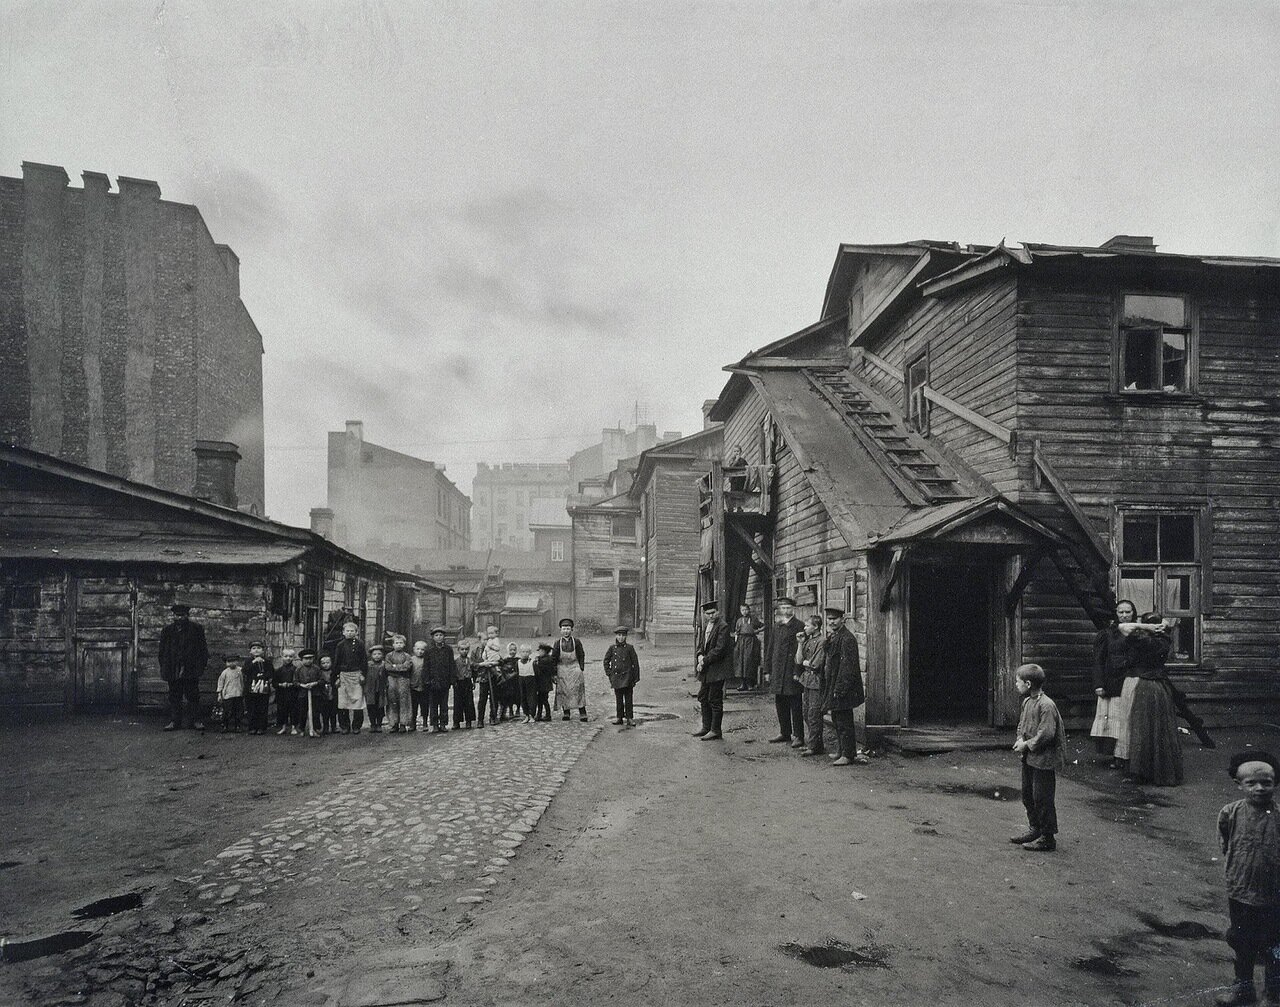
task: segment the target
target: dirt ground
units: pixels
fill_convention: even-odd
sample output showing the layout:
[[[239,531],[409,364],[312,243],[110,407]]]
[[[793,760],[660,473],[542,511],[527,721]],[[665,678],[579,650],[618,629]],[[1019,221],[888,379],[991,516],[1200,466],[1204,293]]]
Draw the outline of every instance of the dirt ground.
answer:
[[[1219,751],[1204,751],[1184,737],[1189,783],[1176,789],[1139,788],[1093,762],[1086,738],[1072,738],[1073,760],[1059,784],[1060,847],[1052,854],[1030,854],[1006,842],[1024,824],[1013,752],[889,755],[843,770],[765,742],[775,729],[771,698],[729,693],[724,742],[699,742],[686,655],[643,650],[635,730],[608,724],[613,704],[597,662],[606,642],[588,641],[592,723],[515,726],[422,739],[393,749],[385,735],[320,740],[159,733],[159,720],[90,719],[0,732],[0,756],[11,769],[0,781],[0,931],[14,941],[85,928],[97,936],[81,949],[0,967],[0,1003],[228,1002],[343,1005],[438,1001],[463,1004],[593,1003],[782,1004],[840,1001],[857,1004],[1203,1004],[1231,975],[1214,826],[1217,809],[1236,795],[1222,768],[1236,746],[1280,746],[1276,731],[1219,732]],[[294,815],[325,817],[332,806],[371,850],[395,831],[358,817],[366,806],[443,811],[456,804],[501,810],[495,793],[529,824],[511,832],[478,889],[428,851],[420,887],[383,886],[377,858],[344,853],[328,839],[301,850],[314,823],[291,828]],[[252,903],[215,881],[220,860],[284,830],[299,839],[295,862],[255,888]],[[98,898],[141,892],[141,907],[79,924],[71,912]],[[474,846],[465,833],[444,831],[445,848]]]

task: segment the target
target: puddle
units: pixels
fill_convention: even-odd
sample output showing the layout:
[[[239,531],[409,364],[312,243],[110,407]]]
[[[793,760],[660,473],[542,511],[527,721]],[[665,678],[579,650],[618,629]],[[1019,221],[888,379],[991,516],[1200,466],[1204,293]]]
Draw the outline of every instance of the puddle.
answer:
[[[997,785],[961,783],[956,784],[940,783],[933,788],[943,793],[978,796],[991,800],[1006,802],[1021,800],[1021,791],[1019,787]]]
[[[59,933],[47,937],[24,941],[0,941],[0,957],[6,962],[14,962],[27,961],[76,949],[87,943],[97,935],[91,931],[78,930]]]
[[[73,911],[71,915],[78,920],[99,919],[112,916],[122,912],[138,908],[142,905],[143,897],[141,893],[133,892],[94,901]]]
[[[1219,932],[1203,924],[1193,921],[1182,921],[1171,924],[1167,923],[1148,913],[1138,913],[1137,917],[1142,923],[1155,932],[1163,936],[1181,940],[1217,939],[1221,936]]]
[[[802,945],[795,943],[788,943],[779,946],[778,950],[789,957],[795,958],[819,968],[836,968],[845,969],[868,968],[890,968],[887,959],[887,948],[876,945],[870,945],[855,949],[836,941],[832,941],[825,945]]]
[[[1136,975],[1135,972],[1120,965],[1115,958],[1108,954],[1100,954],[1089,957],[1077,957],[1071,963],[1073,968],[1099,975],[1115,977]]]
[[[23,862],[14,860],[6,860],[4,861],[0,861],[0,871],[22,865]]]

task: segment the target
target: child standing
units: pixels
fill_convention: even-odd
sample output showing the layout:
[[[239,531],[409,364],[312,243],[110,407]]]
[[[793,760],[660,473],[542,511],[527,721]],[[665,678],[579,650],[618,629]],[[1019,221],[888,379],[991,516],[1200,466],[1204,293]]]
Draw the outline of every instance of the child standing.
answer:
[[[223,711],[222,733],[240,732],[243,703],[244,683],[241,658],[235,656],[227,656],[224,669],[220,674],[217,684],[217,695]]]
[[[537,688],[537,701],[534,720],[551,721],[550,695],[553,688],[556,674],[556,664],[550,645],[544,642],[537,645],[537,653],[534,659]]]
[[[384,706],[386,695],[386,670],[384,660],[385,649],[382,645],[376,644],[369,649],[369,665],[364,684],[364,693],[370,724],[370,733],[380,733],[382,728]]]
[[[1265,751],[1248,751],[1231,756],[1228,771],[1245,797],[1223,807],[1218,815],[1218,829],[1225,865],[1230,925],[1225,938],[1235,953],[1235,984],[1216,1002],[1223,1007],[1240,1007],[1257,1003],[1253,974],[1258,958],[1263,960],[1266,1004],[1280,1004],[1280,817],[1274,799],[1276,779],[1280,772],[1280,760]]]
[[[248,717],[249,734],[263,735],[267,729],[271,685],[274,669],[269,659],[265,657],[263,644],[259,642],[250,643],[250,656],[244,666],[245,698]]]
[[[603,661],[603,668],[615,693],[616,711],[615,725],[635,726],[633,715],[633,692],[640,676],[638,657],[634,647],[627,640],[629,629],[623,625],[615,628],[615,642],[606,651]]]
[[[797,679],[802,688],[802,706],[807,742],[807,746],[800,753],[803,758],[824,754],[824,734],[822,701],[824,685],[825,641],[822,616],[815,615],[809,616],[804,629],[798,636],[796,657]]]
[[[292,730],[293,734],[298,734],[297,707],[297,688],[294,680],[296,661],[296,651],[292,648],[283,648],[280,662],[275,671],[272,684],[276,707],[276,726],[278,735],[288,734]]]
[[[1065,726],[1056,705],[1043,691],[1045,672],[1039,664],[1023,664],[1016,669],[1016,686],[1023,699],[1014,750],[1022,754],[1022,798],[1029,822],[1029,831],[1009,840],[1029,851],[1046,852],[1055,850],[1058,828],[1055,799],[1057,769],[1065,765],[1064,745],[1066,737]]]
[[[521,645],[518,652],[517,671],[520,702],[524,717],[524,724],[532,723],[536,712],[537,698],[537,687],[536,670],[530,645]]]
[[[334,734],[337,730],[337,680],[333,668],[333,660],[329,654],[324,654],[320,657],[319,680],[316,690],[316,699],[320,704],[321,724],[321,734]]]
[[[514,720],[518,699],[519,685],[518,652],[516,643],[508,643],[505,655],[499,660],[497,668],[499,712],[498,721],[502,722],[509,718]]]
[[[502,655],[502,650],[496,626],[489,626],[486,630],[485,638],[479,650],[479,661],[473,673],[478,679],[478,727],[484,727],[486,708],[488,709],[490,722],[495,723],[498,717],[498,690],[497,667]]]
[[[316,650],[306,649],[299,652],[299,663],[295,669],[294,681],[298,706],[295,722],[297,726],[293,733],[299,733],[299,729],[308,733],[314,738],[322,733],[323,721],[320,670],[316,664]]]
[[[413,722],[412,718],[415,707],[412,700],[411,680],[416,668],[413,659],[406,651],[407,639],[403,634],[394,634],[391,652],[385,656],[386,683],[389,729],[390,733],[400,733],[410,729]]]
[[[455,729],[462,728],[464,721],[467,729],[471,729],[475,718],[475,709],[469,641],[462,639],[458,643],[455,653],[455,669],[453,723]]]

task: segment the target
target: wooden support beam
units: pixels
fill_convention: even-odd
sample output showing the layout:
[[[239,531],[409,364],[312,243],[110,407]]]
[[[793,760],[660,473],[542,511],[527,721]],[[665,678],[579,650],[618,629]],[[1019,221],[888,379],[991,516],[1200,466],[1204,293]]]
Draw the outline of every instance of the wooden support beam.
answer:
[[[747,546],[759,562],[772,574],[774,566],[771,556],[764,551],[745,530],[735,523],[730,523],[729,527]]]
[[[1029,584],[1036,568],[1045,555],[1046,550],[1038,550],[1025,559],[1013,583],[1010,587],[1005,602],[1006,615],[1012,616],[1022,595]]]
[[[901,571],[901,567],[904,551],[903,547],[898,547],[893,550],[887,575],[879,606],[880,612],[887,612],[890,607],[892,590]]]
[[[1067,509],[1085,536],[1086,542],[1103,562],[1108,570],[1114,565],[1114,558],[1109,547],[1102,539],[1070,490],[1043,454],[1040,442],[1037,438],[1033,443],[1033,457],[1035,465],[1044,476]]]

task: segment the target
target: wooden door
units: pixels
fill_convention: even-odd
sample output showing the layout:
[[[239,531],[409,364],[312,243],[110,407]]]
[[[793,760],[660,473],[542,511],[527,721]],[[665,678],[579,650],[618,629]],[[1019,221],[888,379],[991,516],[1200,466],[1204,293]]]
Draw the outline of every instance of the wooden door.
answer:
[[[94,710],[129,707],[134,700],[135,680],[136,629],[135,625],[136,589],[132,579],[125,577],[85,577],[76,579],[73,588],[73,653],[75,657],[75,705],[77,709]]]
[[[638,587],[620,587],[619,592],[619,626],[635,627],[638,601]]]

